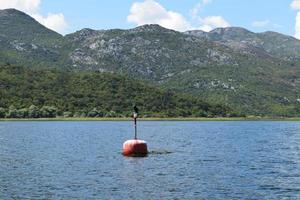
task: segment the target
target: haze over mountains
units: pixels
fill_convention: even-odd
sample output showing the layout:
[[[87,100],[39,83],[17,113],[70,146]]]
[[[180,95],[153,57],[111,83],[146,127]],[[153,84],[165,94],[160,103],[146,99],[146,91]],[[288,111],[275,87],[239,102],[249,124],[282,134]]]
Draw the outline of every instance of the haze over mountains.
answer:
[[[62,36],[44,27],[29,16],[19,11],[12,9],[0,10],[0,62],[13,64],[33,68],[57,68],[66,70],[108,72],[129,76],[145,81],[156,86],[194,95],[208,102],[224,104],[247,114],[260,115],[300,115],[300,41],[292,37],[273,32],[254,33],[240,27],[218,28],[208,33],[199,30],[189,31],[183,33],[163,28],[157,25],[146,25],[127,30],[116,29],[112,30],[98,30],[84,29],[68,35]]]

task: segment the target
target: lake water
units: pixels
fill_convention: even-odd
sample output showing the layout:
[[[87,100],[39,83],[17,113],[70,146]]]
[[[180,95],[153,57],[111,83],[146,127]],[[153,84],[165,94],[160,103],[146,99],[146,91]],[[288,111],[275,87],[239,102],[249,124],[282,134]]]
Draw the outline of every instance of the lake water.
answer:
[[[132,122],[0,122],[0,199],[139,199],[300,199],[300,122],[165,122],[160,122],[139,122],[139,136],[148,142],[149,156],[142,158],[133,158],[123,157],[121,153],[122,144],[125,140],[133,137],[133,131]]]

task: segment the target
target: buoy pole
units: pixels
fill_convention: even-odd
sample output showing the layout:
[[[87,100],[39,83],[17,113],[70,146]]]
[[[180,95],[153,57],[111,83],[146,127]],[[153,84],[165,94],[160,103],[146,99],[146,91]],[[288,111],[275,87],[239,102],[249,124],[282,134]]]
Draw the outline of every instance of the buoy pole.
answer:
[[[135,131],[135,135],[134,139],[137,140],[137,113],[134,113],[133,118],[134,116],[134,123]]]
[[[133,115],[134,121],[135,132],[135,136],[134,139],[137,140],[137,120],[139,109],[138,110],[137,106],[134,106],[134,111]]]
[[[142,157],[147,156],[148,153],[147,144],[144,140],[141,140],[137,139],[137,120],[139,111],[137,107],[135,106],[134,105],[134,109],[133,116],[135,132],[134,139],[125,141],[123,144],[123,155],[126,156],[131,156]]]

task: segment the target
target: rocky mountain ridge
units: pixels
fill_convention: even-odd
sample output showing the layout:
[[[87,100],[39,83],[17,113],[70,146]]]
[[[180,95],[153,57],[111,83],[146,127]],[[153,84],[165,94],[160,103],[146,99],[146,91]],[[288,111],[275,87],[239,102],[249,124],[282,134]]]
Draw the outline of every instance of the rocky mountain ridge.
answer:
[[[108,72],[121,74],[145,81],[157,86],[195,95],[207,101],[228,105],[249,114],[262,115],[266,114],[283,115],[296,112],[300,105],[300,41],[292,37],[273,32],[255,33],[239,27],[219,28],[207,33],[199,30],[189,31],[183,33],[172,30],[166,29],[158,25],[146,25],[127,30],[116,29],[110,30],[99,30],[85,29],[63,36],[47,29],[25,14],[18,10],[0,10],[0,63],[8,63],[37,68],[58,68],[66,70]]]

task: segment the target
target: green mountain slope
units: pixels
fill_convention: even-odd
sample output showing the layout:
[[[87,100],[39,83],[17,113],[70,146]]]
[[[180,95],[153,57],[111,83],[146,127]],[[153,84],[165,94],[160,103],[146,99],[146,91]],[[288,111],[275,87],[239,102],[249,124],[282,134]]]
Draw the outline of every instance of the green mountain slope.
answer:
[[[300,78],[299,63],[295,61],[296,57],[288,61],[288,56],[292,57],[293,50],[289,55],[287,49],[282,49],[286,56],[281,59],[276,48],[271,48],[270,43],[262,42],[267,45],[263,48],[248,44],[247,46],[243,40],[239,41],[225,43],[215,40],[177,32],[154,25],[148,25],[129,30],[94,31],[86,29],[67,36],[65,43],[74,45],[69,55],[68,62],[74,69],[104,71],[111,71],[134,76],[164,87],[196,95],[207,101],[228,105],[249,114],[260,115],[297,115],[299,104],[299,82]],[[232,28],[228,38],[246,38],[255,44],[255,34],[240,28]],[[274,39],[270,36],[269,40],[280,41],[284,40]],[[296,43],[300,41],[287,37]],[[215,33],[214,38],[219,38]]]
[[[197,30],[195,31],[187,31],[186,34],[196,36],[200,38],[206,39],[213,42],[217,42],[227,46],[236,51],[241,51],[244,53],[250,53],[259,56],[263,55],[285,60],[285,61],[298,62],[300,61],[300,41],[293,37],[284,35],[279,33],[269,31],[261,33],[254,33],[242,28],[236,27],[230,27],[228,28],[218,28],[210,32],[205,32]]]
[[[236,60],[237,54],[233,53],[226,47],[211,42],[174,31],[163,28],[157,25],[147,25],[128,30],[118,30],[96,31],[85,29],[69,35],[65,37],[66,47],[70,52],[67,58],[69,64],[76,69],[89,69],[101,71],[112,71],[134,75],[151,81],[160,83],[165,82],[172,78],[175,74],[182,73],[187,70],[191,70],[210,65],[231,65],[236,64]]]
[[[87,72],[72,72],[52,70],[34,70],[22,67],[9,66],[5,66],[0,66],[0,107],[5,108],[7,113],[8,111],[15,108],[19,109],[28,108],[32,105],[39,107],[48,106],[55,107],[58,114],[62,115],[63,112],[70,112],[77,115],[89,115],[96,112],[98,116],[131,116],[132,108],[135,104],[140,107],[143,116],[177,117],[182,116],[182,117],[219,116],[230,116],[234,113],[227,107],[205,103],[197,98],[172,92],[167,90],[162,90],[145,84],[139,81],[117,75],[107,73]]]
[[[0,10],[0,22],[1,36],[5,37],[10,40],[19,40],[25,43],[35,43],[40,44],[51,45],[51,42],[55,42],[55,39],[58,39],[62,37],[61,35],[44,27],[28,15],[24,13],[14,9],[6,9],[4,10]]]
[[[84,29],[63,37],[45,28],[23,13],[15,10],[9,10],[10,15],[2,15],[8,10],[2,10],[0,14],[0,43],[5,45],[0,45],[0,63],[8,62],[35,68],[58,68],[67,70],[84,71],[110,72],[128,76],[145,81],[156,86],[190,94],[215,104],[224,104],[247,114],[262,115],[299,116],[300,96],[300,41],[292,37],[272,32],[254,33],[242,28],[233,27],[216,29],[208,33],[201,31],[190,31],[183,33],[163,28],[157,25],[147,25],[127,30],[98,30]],[[27,27],[36,27],[30,30],[35,37],[26,36],[15,44],[18,30],[27,30]],[[16,29],[4,30],[7,24],[15,24]],[[32,50],[33,44],[39,47]]]
[[[48,67],[52,67],[58,62],[60,55],[60,41],[63,37],[61,35],[44,27],[32,18],[24,13],[14,9],[7,9],[5,10],[0,10],[0,63],[4,63],[7,62],[16,64],[21,63],[27,66]]]

